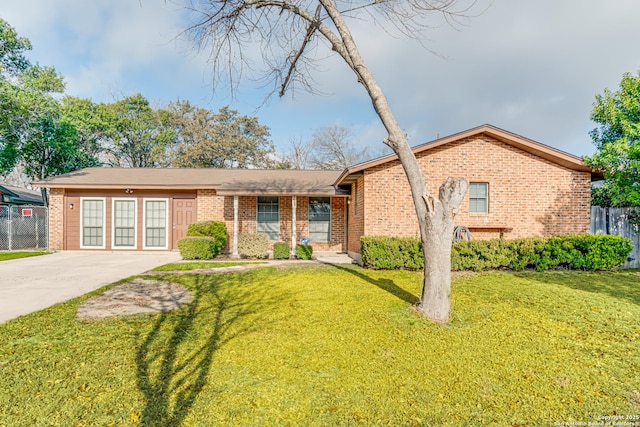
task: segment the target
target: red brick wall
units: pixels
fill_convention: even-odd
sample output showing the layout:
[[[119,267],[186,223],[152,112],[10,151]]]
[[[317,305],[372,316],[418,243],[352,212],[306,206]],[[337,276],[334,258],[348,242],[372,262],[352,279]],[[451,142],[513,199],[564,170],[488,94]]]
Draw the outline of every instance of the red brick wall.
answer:
[[[360,238],[364,233],[365,203],[365,180],[363,175],[351,186],[351,195],[348,210],[349,208],[347,230],[348,235],[347,242],[348,246],[347,251],[354,253],[360,253]]]
[[[512,229],[504,232],[504,238],[511,238],[589,232],[590,214],[590,173],[573,171],[485,135],[480,135],[448,144],[417,154],[418,160],[426,176],[428,189],[432,194],[437,195],[439,186],[450,176],[464,177],[470,182],[485,182],[489,184],[489,212],[481,214],[469,212],[469,194],[464,198],[455,223],[470,227],[475,238],[499,237],[498,231],[488,229],[496,227],[503,227]],[[364,179],[365,209],[364,225],[361,234],[357,226],[357,217],[350,216],[350,229],[349,250],[353,250],[361,235],[419,236],[418,226],[407,180],[398,160],[366,170]]]
[[[65,190],[57,188],[51,188],[49,194],[49,250],[62,250],[66,249],[64,245],[64,212],[66,203]]]

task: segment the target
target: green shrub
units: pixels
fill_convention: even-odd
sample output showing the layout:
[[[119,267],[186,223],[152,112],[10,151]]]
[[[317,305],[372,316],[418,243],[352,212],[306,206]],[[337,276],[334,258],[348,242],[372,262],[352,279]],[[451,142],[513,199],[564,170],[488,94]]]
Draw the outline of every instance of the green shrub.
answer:
[[[187,230],[187,236],[192,237],[212,237],[215,241],[215,255],[219,254],[225,246],[227,242],[227,231],[225,223],[220,221],[204,221],[189,224]]]
[[[600,235],[571,235],[546,238],[528,238],[508,240],[503,239],[463,241],[454,244],[452,248],[452,271],[467,270],[481,271],[492,269],[506,269],[518,271],[525,269],[535,269],[539,271],[556,269],[607,270],[624,263],[633,246],[630,240],[618,236]],[[376,269],[404,269],[415,270],[423,268],[423,262],[421,245],[418,239],[377,236],[362,236],[361,241],[361,256],[365,267]]]
[[[268,239],[266,235],[255,233],[240,233],[238,236],[238,253],[243,258],[254,258],[263,259],[268,257]]]
[[[361,239],[361,255],[364,266],[368,268],[389,270],[398,269],[420,270],[423,265],[422,245],[419,239],[411,238],[401,238],[382,236],[363,236]]]
[[[305,245],[300,244],[296,245],[296,257],[299,259],[306,260],[310,260],[312,257],[313,249],[311,245]]]
[[[278,242],[274,244],[273,251],[273,258],[276,259],[289,259],[290,253],[289,255],[290,248],[288,243],[284,242]]]
[[[205,260],[212,259],[216,254],[216,243],[215,239],[211,237],[198,236],[196,237],[186,237],[178,240],[177,245],[183,259],[189,260],[200,259]]]

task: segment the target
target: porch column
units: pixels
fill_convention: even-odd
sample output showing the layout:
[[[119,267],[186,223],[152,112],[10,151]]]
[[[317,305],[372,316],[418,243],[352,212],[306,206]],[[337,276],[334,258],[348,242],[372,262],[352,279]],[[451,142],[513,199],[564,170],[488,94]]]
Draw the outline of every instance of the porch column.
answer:
[[[233,237],[232,248],[232,256],[238,256],[238,245],[239,223],[239,196],[235,195],[233,200],[234,200],[233,204],[234,214]]]
[[[292,195],[292,225],[291,248],[291,255],[295,255],[296,254],[295,247],[297,242],[296,223],[297,200],[296,195]]]

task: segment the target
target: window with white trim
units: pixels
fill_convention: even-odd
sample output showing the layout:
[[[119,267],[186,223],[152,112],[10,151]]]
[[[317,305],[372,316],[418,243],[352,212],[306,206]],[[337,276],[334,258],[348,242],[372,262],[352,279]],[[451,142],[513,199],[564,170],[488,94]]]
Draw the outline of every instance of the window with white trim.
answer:
[[[331,206],[331,201],[330,197],[309,197],[309,213],[308,217],[309,223],[309,240],[317,242],[326,242],[330,241]]]
[[[488,183],[471,182],[469,189],[469,196],[470,194],[469,205],[470,213],[488,213]]]
[[[168,199],[144,199],[144,249],[168,249],[168,238],[167,234],[168,222]]]
[[[279,197],[275,196],[257,196],[257,232],[263,234],[267,235],[268,239],[274,241],[279,240],[280,232],[279,209]]]
[[[113,199],[113,220],[112,225],[113,229],[112,233],[113,237],[112,247],[115,249],[136,249],[136,229],[137,203],[136,199]]]
[[[99,198],[93,199],[89,198],[81,198],[81,248],[105,248],[105,240],[104,236],[105,224],[105,198]]]

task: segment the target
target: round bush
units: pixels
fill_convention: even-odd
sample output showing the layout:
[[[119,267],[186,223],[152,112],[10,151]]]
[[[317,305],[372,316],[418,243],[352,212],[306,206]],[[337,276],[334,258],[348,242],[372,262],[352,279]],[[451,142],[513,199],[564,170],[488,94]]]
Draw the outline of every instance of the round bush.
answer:
[[[214,256],[219,254],[225,246],[227,242],[227,231],[225,223],[220,221],[203,221],[189,224],[187,230],[187,237],[208,237],[213,238],[215,242],[214,249]]]
[[[289,244],[285,242],[278,242],[274,244],[273,253],[273,258],[276,259],[289,259]]]
[[[305,245],[299,244],[297,245],[296,246],[296,257],[299,259],[306,260],[310,260],[312,257],[313,250],[312,246],[308,245]]]
[[[190,260],[199,259],[203,260],[212,259],[216,254],[216,242],[214,238],[201,236],[195,237],[188,237],[178,240],[178,248],[183,259]]]
[[[238,249],[239,255],[243,258],[254,258],[263,259],[268,257],[268,238],[264,235],[256,233],[240,233],[238,236]]]

